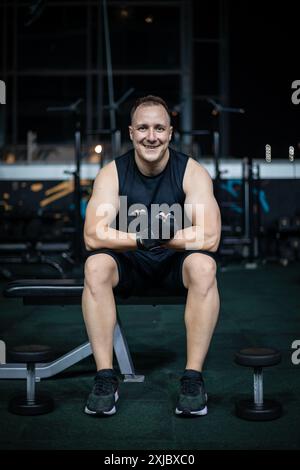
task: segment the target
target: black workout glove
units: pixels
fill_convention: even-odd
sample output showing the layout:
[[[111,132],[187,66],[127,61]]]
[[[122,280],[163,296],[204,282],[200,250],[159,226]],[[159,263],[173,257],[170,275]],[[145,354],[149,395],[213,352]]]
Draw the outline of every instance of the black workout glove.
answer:
[[[137,234],[137,247],[142,250],[149,251],[163,245],[174,237],[177,230],[178,229],[174,215],[170,213],[166,215],[162,211],[156,216],[156,220],[154,222],[154,227],[152,227],[150,217],[148,219],[148,224],[147,228]]]

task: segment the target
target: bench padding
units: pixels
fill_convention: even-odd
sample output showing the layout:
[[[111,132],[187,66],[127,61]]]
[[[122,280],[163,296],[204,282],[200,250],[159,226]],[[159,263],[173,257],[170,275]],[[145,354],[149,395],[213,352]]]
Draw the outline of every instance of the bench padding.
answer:
[[[24,304],[41,304],[45,305],[58,304],[80,304],[84,283],[82,279],[59,279],[39,280],[25,279],[10,282],[6,286],[3,292],[5,297],[16,298],[23,298]],[[177,295],[171,292],[167,292],[157,288],[143,292],[138,296],[122,297],[116,295],[116,300],[117,304],[140,305],[184,304],[186,301],[186,296],[182,295]]]

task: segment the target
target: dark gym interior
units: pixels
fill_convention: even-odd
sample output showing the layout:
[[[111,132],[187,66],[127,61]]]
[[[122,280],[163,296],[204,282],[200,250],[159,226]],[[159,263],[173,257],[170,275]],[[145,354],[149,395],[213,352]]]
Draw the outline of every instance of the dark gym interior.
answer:
[[[0,8],[0,450],[78,450],[121,451],[280,450],[300,450],[300,155],[299,6],[291,1],[276,5],[271,2],[220,0],[1,0]],[[191,157],[206,168],[211,177],[222,220],[217,273],[221,311],[202,372],[208,392],[209,415],[194,419],[179,419],[174,413],[178,383],[183,370],[186,344],[183,313],[186,299],[171,292],[148,293],[125,300],[117,296],[118,323],[114,339],[114,367],[120,379],[120,398],[117,415],[108,418],[88,417],[83,411],[96,369],[82,314],[81,303],[85,263],[83,231],[87,207],[98,171],[131,148],[128,130],[131,108],[139,96],[160,95],[168,104],[174,130],[170,147]]]

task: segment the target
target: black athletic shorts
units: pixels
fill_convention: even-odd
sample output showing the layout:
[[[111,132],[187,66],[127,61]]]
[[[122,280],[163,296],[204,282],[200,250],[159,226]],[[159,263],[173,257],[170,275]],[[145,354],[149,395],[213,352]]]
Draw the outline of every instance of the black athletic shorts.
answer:
[[[160,248],[153,252],[149,252],[138,250],[118,252],[108,249],[101,249],[93,251],[86,251],[86,257],[102,253],[112,256],[116,261],[118,269],[119,278],[119,282],[113,291],[118,295],[125,297],[132,295],[138,295],[145,294],[147,290],[159,287],[169,293],[180,295],[184,295],[188,292],[183,283],[182,270],[184,259],[191,254],[196,253],[201,253],[211,257],[217,262],[217,254],[203,250],[180,251],[170,250]]]

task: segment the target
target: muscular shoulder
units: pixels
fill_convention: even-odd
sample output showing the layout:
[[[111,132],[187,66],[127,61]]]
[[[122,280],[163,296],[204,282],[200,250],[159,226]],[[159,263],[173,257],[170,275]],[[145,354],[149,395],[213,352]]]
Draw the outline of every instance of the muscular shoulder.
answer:
[[[189,192],[189,191],[197,189],[199,190],[201,187],[206,188],[211,186],[212,182],[211,177],[207,170],[200,164],[195,160],[193,158],[189,158],[186,169],[183,182],[183,188],[185,193]]]
[[[104,187],[109,187],[112,189],[118,190],[118,178],[116,166],[115,161],[112,161],[103,167],[98,173],[94,181],[94,190],[98,190],[103,188]]]

